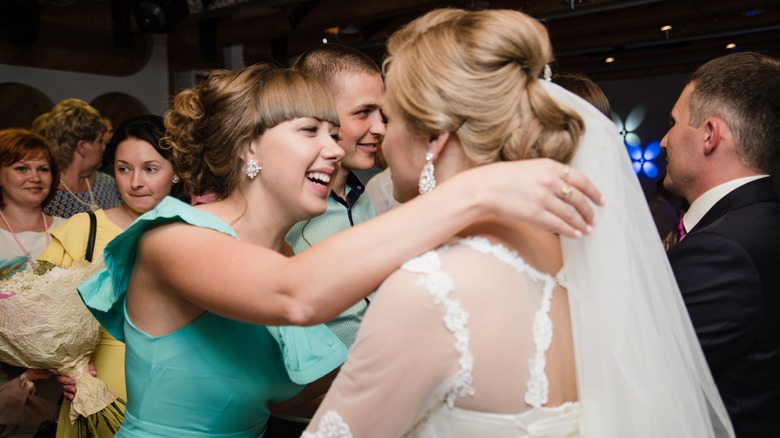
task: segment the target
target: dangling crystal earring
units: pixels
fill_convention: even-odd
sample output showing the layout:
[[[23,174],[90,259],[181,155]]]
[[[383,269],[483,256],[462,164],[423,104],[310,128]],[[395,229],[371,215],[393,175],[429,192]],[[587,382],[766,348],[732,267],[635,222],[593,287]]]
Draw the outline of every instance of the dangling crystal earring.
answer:
[[[245,172],[247,176],[251,179],[254,179],[257,175],[261,169],[261,167],[254,160],[250,159],[251,160],[248,160],[245,166]]]
[[[420,175],[418,186],[419,193],[423,194],[428,192],[435,188],[436,184],[434,173],[433,155],[431,152],[427,152],[425,156],[426,162],[424,166]]]
[[[543,74],[543,78],[548,81],[551,81],[552,79],[552,72],[551,68],[549,64],[546,64],[544,67]]]

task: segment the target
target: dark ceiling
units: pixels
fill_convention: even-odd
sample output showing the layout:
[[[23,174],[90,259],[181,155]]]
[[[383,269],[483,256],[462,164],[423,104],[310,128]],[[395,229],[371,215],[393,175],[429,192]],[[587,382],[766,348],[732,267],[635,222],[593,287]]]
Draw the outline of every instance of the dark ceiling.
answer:
[[[303,51],[322,43],[323,38],[361,49],[380,61],[387,36],[404,24],[423,13],[437,7],[450,6],[474,9],[495,8],[518,9],[544,21],[548,26],[555,50],[559,70],[579,71],[597,80],[631,78],[689,72],[706,60],[726,54],[731,50],[753,50],[780,57],[780,0],[500,0],[480,1],[364,0],[39,0],[0,0],[5,7],[1,12],[4,31],[0,33],[0,63],[121,76],[131,74],[144,66],[150,45],[148,35],[138,25],[153,25],[162,12],[166,20],[170,75],[183,70],[218,68],[226,65],[223,55],[228,47],[241,47],[245,63],[273,60],[288,62]],[[27,21],[37,8],[40,12],[37,32]],[[605,62],[608,57],[615,58],[613,63]],[[8,4],[16,4],[16,9],[9,9]]]

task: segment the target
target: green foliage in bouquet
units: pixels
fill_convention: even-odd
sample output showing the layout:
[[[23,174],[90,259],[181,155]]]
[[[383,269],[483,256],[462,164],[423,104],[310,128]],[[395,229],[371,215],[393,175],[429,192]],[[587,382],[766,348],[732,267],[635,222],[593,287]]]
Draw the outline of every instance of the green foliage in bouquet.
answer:
[[[77,437],[82,438],[94,437],[101,438],[99,434],[98,429],[101,419],[106,423],[107,428],[111,431],[112,435],[115,435],[121,425],[124,418],[124,409],[126,402],[118,396],[115,401],[111,403],[97,413],[86,417],[80,416],[76,419]]]

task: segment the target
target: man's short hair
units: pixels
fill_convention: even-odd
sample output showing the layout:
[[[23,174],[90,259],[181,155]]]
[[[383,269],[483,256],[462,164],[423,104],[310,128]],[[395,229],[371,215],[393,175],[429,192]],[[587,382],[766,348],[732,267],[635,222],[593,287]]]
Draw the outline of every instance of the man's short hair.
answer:
[[[310,75],[318,80],[336,97],[340,91],[337,79],[341,74],[365,74],[381,76],[381,71],[375,61],[363,52],[347,46],[336,44],[323,44],[317,48],[303,53],[294,63],[292,68]]]
[[[738,157],[750,169],[759,173],[769,173],[780,157],[780,60],[754,52],[738,52],[709,61],[696,70],[689,80],[694,86],[689,105],[691,113],[690,126],[700,126],[708,117],[716,116],[724,120],[733,133]]]

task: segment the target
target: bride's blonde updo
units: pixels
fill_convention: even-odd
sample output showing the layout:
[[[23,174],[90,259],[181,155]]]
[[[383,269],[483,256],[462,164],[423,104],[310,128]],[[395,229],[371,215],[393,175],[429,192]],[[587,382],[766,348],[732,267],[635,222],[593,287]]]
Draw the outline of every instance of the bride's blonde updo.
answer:
[[[181,177],[190,193],[194,196],[213,193],[221,200],[234,191],[243,176],[244,163],[239,155],[243,146],[262,135],[266,130],[286,121],[301,117],[312,117],[338,125],[338,118],[333,100],[321,83],[303,73],[266,64],[257,64],[238,70],[212,70],[195,88],[184,90],[175,96],[172,106],[165,116],[166,136],[163,140],[173,151],[173,163],[176,174]]]
[[[545,65],[552,61],[552,49],[545,27],[533,18],[514,10],[493,10],[471,11],[447,8],[432,11],[412,22],[391,36],[388,42],[388,56],[383,63],[388,89],[388,98],[398,107],[411,129],[421,134],[456,133],[468,158],[479,165],[497,161],[545,157],[564,162],[571,160],[584,125],[582,119],[573,111],[556,103],[545,91],[539,82]]]

